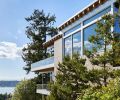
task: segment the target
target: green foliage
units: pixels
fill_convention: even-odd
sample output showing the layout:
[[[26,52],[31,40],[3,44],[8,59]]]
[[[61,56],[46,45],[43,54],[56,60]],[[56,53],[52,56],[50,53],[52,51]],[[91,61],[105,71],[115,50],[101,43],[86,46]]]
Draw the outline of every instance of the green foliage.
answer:
[[[110,59],[110,64],[114,66],[112,67],[120,66],[120,33],[116,34],[118,33],[114,34],[114,41],[112,43],[112,48],[108,54],[108,55]]]
[[[120,75],[120,70],[112,70],[114,69],[110,67],[114,66],[112,67],[120,66],[120,33],[116,33],[111,31],[111,27],[113,27],[116,19],[117,17],[120,21],[120,19],[119,15],[115,16],[117,15],[113,16],[108,14],[109,15],[105,15],[102,19],[102,21],[98,21],[96,30],[94,30],[98,33],[95,35],[90,37],[89,40],[94,46],[91,51],[87,50],[85,50],[85,53],[88,58],[90,58],[91,63],[94,65],[102,66],[100,70],[94,69],[90,71],[89,76],[92,81],[91,81],[94,86],[83,91],[84,92],[80,95],[79,96],[77,100],[120,100],[120,79],[115,77],[119,77]],[[108,82],[108,81],[112,79],[113,79],[112,81]],[[119,2],[120,5],[120,0],[118,0]],[[117,79],[114,79],[115,78]]]
[[[84,94],[85,90],[91,87],[95,89],[100,89],[104,84],[104,79],[106,79],[106,87],[109,80],[109,79],[113,79],[120,76],[120,70],[114,70],[108,69],[104,70],[103,68],[99,69],[97,69],[87,70],[87,67],[85,66],[86,60],[81,58],[77,55],[74,55],[72,58],[72,59],[68,56],[67,58],[66,56],[63,62],[59,64],[58,73],[56,77],[56,81],[50,84],[50,89],[51,93],[50,96],[47,97],[47,100],[75,100],[78,94],[80,97]],[[93,100],[95,99],[91,99],[89,100]],[[86,98],[85,100],[87,100]]]
[[[102,21],[98,21],[97,24],[97,28],[94,30],[98,33],[97,34],[89,37],[89,42],[90,42],[95,45],[94,46],[92,49],[92,51],[86,50],[85,54],[86,54],[88,58],[90,58],[92,63],[96,65],[100,65],[102,67],[106,67],[106,64],[111,64],[113,66],[119,66],[120,64],[120,34],[118,33],[113,32],[111,31],[111,27],[113,27],[115,22],[116,18],[118,18],[118,17],[110,15],[110,14],[103,16]],[[102,52],[102,54],[99,53]]]
[[[11,96],[12,98],[11,94],[0,94],[0,100],[11,100]]]
[[[15,91],[12,97],[12,100],[41,100],[41,95],[37,94],[36,93],[36,83],[32,80],[24,80],[19,83],[18,84],[15,89]]]
[[[98,21],[97,24],[97,28],[94,30],[98,33],[97,34],[90,37],[89,40],[94,45],[91,51],[84,49],[84,52],[86,55],[90,60],[93,65],[97,65],[100,66],[99,69],[97,69],[87,70],[86,66],[85,65],[86,60],[85,59],[81,59],[78,55],[74,55],[71,60],[71,58],[69,56],[64,59],[63,63],[59,64],[58,73],[56,77],[56,81],[50,85],[51,93],[51,94],[52,95],[48,96],[48,100],[75,100],[78,94],[81,96],[79,96],[80,100],[113,100],[115,99],[114,96],[110,95],[109,92],[113,90],[112,89],[109,91],[111,85],[111,81],[108,86],[108,84],[109,80],[120,76],[120,70],[114,70],[110,67],[114,66],[119,65],[120,61],[120,35],[111,31],[111,27],[115,26],[114,25],[114,21],[116,17],[113,16],[108,14],[102,17],[102,21]],[[112,94],[116,93],[116,91],[114,92],[115,93],[111,92]]]
[[[99,65],[99,60],[95,58],[90,60],[93,65]]]
[[[109,72],[110,67],[114,66],[112,67],[120,66],[120,34],[118,33],[112,32],[111,29],[112,26],[113,28],[116,18],[117,17],[109,14],[105,15],[104,15],[101,20],[97,22],[97,26],[95,30],[96,31],[96,35],[93,35],[89,37],[89,42],[93,44],[94,44],[94,45],[91,51],[85,49],[85,54],[90,60],[93,65],[96,65],[102,67],[103,72],[102,76],[103,74],[103,78],[104,82],[103,80],[104,85],[107,85],[107,79],[111,76],[109,76],[111,72]],[[109,74],[106,74],[107,73]]]
[[[82,91],[83,90],[89,87],[88,81],[89,81],[88,77],[88,73],[87,69],[84,65],[86,60],[81,58],[77,55],[74,55],[72,59],[69,56],[64,59],[63,63],[61,63],[59,64],[58,73],[56,77],[56,79],[55,83],[51,84],[50,86],[51,94],[48,98],[48,100],[75,100],[77,96],[78,93],[79,95]]]
[[[106,86],[108,87],[104,87],[104,85],[102,88],[98,89],[91,88],[86,90],[81,97],[80,95],[77,100],[120,100],[120,79],[118,78],[115,79],[110,81],[108,85]]]
[[[55,36],[53,35],[57,34],[57,29],[53,27],[55,21],[55,17],[53,14],[52,16],[49,14],[46,15],[42,9],[42,11],[36,10],[34,10],[33,14],[29,17],[26,18],[26,20],[29,24],[26,28],[26,34],[29,40],[30,40],[30,44],[29,42],[26,47],[23,48],[23,55],[22,57],[25,62],[26,62],[26,66],[28,67],[23,68],[28,72],[29,72],[31,68],[31,66],[30,68],[31,64],[35,62],[43,59],[47,57],[46,48],[43,47],[43,44],[46,40],[46,35]]]

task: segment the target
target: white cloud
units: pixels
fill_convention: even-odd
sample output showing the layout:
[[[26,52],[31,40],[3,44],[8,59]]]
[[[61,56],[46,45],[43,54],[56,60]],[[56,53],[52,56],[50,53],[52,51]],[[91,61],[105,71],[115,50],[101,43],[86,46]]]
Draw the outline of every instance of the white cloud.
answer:
[[[13,59],[21,57],[22,52],[22,48],[25,46],[19,47],[18,47],[16,43],[10,42],[0,42],[0,57],[1,59],[5,58],[9,59]]]
[[[88,41],[84,41],[85,46],[89,48],[93,45],[93,44]]]

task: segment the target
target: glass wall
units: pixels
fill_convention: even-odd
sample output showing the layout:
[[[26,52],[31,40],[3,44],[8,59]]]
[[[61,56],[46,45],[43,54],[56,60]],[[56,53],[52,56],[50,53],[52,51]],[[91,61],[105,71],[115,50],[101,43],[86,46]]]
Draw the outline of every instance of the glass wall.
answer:
[[[42,77],[43,79],[43,83],[41,84],[48,84],[51,80],[52,82],[52,72],[48,72],[50,73],[43,73]]]
[[[38,77],[37,84],[49,84],[49,82],[53,81],[53,72],[49,72],[47,73],[42,73],[38,74]]]
[[[89,41],[89,38],[91,35],[95,35],[96,34],[95,30],[96,26],[96,22],[95,24],[93,24],[89,26],[83,30],[84,42],[84,48],[90,50],[91,50],[91,49],[93,45],[93,43],[92,45]]]
[[[64,33],[64,36],[69,35],[67,34],[71,33],[76,30],[80,28],[81,26],[81,24],[79,24],[74,27],[70,29]]]
[[[114,26],[114,31],[118,33],[120,33],[120,18],[116,18]],[[114,13],[117,13],[119,10],[119,6],[116,2],[114,5]]]
[[[82,33],[78,32],[74,34],[73,35],[73,53],[75,53],[80,54],[81,50],[81,34]]]
[[[100,17],[107,13],[111,11],[111,6],[103,10],[97,14],[88,19],[83,22],[84,26],[85,25]]]
[[[73,53],[80,54],[81,52],[81,32],[76,32],[78,33],[75,33],[72,35],[64,39],[64,54],[65,56],[70,55],[70,57]]]
[[[65,56],[70,55],[72,52],[72,36],[68,36],[70,37],[65,38],[64,43],[64,52]]]
[[[66,36],[71,33],[73,33],[68,37],[64,37],[64,55],[67,56],[65,55],[70,55],[70,57],[73,53],[77,53],[79,54],[83,53],[80,51],[84,48],[90,50],[94,47],[92,46],[94,46],[96,45],[89,42],[89,38],[91,35],[95,35],[96,34],[95,29],[97,25],[96,22],[94,24],[90,24],[90,25],[86,27],[83,25],[86,25],[91,22],[108,13],[111,11],[111,6],[109,6],[107,7],[101,11],[99,13],[98,11],[96,15],[94,15],[88,19],[87,19],[83,21],[78,25],[70,29],[64,33],[64,36]],[[80,29],[80,32],[78,32],[74,33],[75,29],[76,30],[79,29]],[[83,37],[81,37],[81,32],[83,32],[82,35],[83,33]],[[118,27],[117,29],[118,25],[115,30],[119,31],[118,30]],[[83,41],[81,41],[81,38],[83,38]],[[83,48],[82,46],[83,43]],[[117,24],[116,22],[115,24]]]

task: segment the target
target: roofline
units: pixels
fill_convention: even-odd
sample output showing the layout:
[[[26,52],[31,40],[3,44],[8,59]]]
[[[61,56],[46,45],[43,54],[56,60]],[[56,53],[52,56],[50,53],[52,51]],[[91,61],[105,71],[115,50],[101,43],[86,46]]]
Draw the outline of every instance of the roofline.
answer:
[[[61,38],[62,38],[62,34],[60,34],[62,33],[58,34],[53,37],[48,41],[44,43],[43,44],[43,45],[45,48],[50,46],[54,44],[55,41]]]
[[[79,11],[71,17],[58,26],[58,29],[60,27],[71,19],[77,15],[85,9],[87,8],[95,2],[99,0],[95,0],[89,4],[85,7]]]
[[[60,25],[58,27],[59,30],[62,30],[76,21],[80,18],[84,16],[90,12],[95,9],[102,4],[108,1],[109,0],[94,0],[94,1],[85,7],[81,10],[71,17],[66,21]],[[98,6],[97,4],[98,2]],[[96,4],[96,5],[95,6],[95,4]],[[91,8],[91,9],[90,10],[90,8]]]

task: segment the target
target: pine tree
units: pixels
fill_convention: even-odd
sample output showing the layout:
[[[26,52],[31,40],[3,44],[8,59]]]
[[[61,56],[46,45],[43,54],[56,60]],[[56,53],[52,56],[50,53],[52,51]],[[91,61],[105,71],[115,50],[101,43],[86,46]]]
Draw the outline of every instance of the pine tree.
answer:
[[[89,82],[88,76],[88,72],[86,66],[85,68],[85,64],[86,60],[81,58],[77,55],[74,55],[72,59],[68,56],[64,59],[63,63],[61,63],[59,64],[58,73],[56,77],[56,79],[54,83],[50,85],[51,94],[48,98],[48,100],[74,100],[78,97],[76,96],[82,92],[82,90],[83,90],[89,87],[88,81]]]
[[[118,33],[113,32],[115,31],[111,31],[111,27],[114,27],[114,23],[115,23],[116,16],[115,16],[108,14],[104,16],[103,15],[102,20],[101,20],[97,22],[97,26],[95,30],[96,31],[96,35],[94,35],[90,36],[89,41],[91,43],[95,45],[93,46],[91,51],[87,50],[85,50],[85,54],[89,57],[91,62],[93,65],[97,65],[101,67],[102,67],[103,72],[102,70],[103,80],[104,80],[103,83],[106,87],[107,83],[107,80],[110,76],[110,68],[113,66],[117,66],[119,65],[120,57],[120,34]]]
[[[119,24],[117,28],[119,29],[119,31],[116,32],[115,30],[113,33],[113,38],[114,36],[112,44],[112,49],[109,56],[111,57],[111,64],[115,67],[116,66],[120,66],[120,8],[120,0],[116,0],[118,1],[114,4],[115,6],[118,10],[118,11],[114,13],[114,24],[117,23]]]
[[[50,14],[46,15],[45,14],[43,10],[42,11],[36,10],[34,10],[33,14],[29,17],[25,18],[26,20],[29,24],[26,28],[26,34],[30,41],[31,42],[27,44],[27,47],[23,48],[23,55],[22,57],[23,59],[26,63],[27,68],[26,66],[24,69],[29,72],[31,68],[31,64],[38,61],[46,58],[47,57],[46,48],[43,47],[43,44],[46,40],[46,35],[48,35],[53,36],[57,34],[57,28],[55,28],[53,27],[55,20],[55,16],[53,15],[51,16]]]

